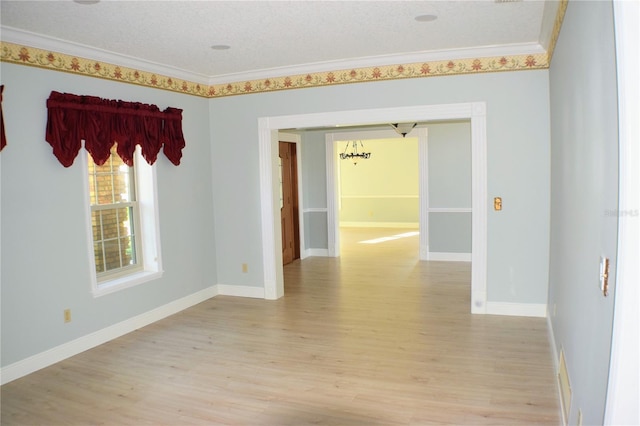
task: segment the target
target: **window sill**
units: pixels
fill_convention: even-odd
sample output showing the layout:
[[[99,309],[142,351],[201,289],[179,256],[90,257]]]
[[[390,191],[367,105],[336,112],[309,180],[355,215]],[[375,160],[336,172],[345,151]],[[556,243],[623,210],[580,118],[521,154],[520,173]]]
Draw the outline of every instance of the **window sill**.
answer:
[[[162,277],[164,271],[141,271],[124,276],[101,282],[93,291],[93,296],[98,297],[118,291],[160,278]]]

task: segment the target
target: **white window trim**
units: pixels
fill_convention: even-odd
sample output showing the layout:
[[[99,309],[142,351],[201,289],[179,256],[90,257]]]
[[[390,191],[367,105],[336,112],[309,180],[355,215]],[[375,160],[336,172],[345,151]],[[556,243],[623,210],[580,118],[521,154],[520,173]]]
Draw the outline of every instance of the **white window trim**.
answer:
[[[160,233],[159,224],[156,168],[149,165],[142,157],[138,146],[135,153],[135,172],[136,192],[139,214],[139,229],[141,245],[142,270],[137,269],[125,275],[119,275],[99,281],[95,270],[94,247],[92,232],[91,212],[89,192],[88,167],[88,160],[87,155],[81,155],[81,160],[85,195],[84,199],[86,224],[85,229],[87,233],[87,251],[89,263],[91,290],[94,297],[98,297],[138,285],[162,277],[163,273],[161,256]]]

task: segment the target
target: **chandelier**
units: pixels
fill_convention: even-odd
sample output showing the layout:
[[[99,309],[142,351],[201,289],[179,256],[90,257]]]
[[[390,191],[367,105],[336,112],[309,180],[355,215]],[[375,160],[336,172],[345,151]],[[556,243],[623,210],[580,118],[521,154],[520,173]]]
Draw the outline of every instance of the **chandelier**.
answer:
[[[368,152],[358,152],[358,144],[363,151],[364,147],[361,141],[357,141],[348,141],[345,147],[344,152],[340,154],[340,159],[345,160],[350,159],[355,166],[359,159],[369,159],[372,153]],[[349,151],[350,146],[351,150]]]

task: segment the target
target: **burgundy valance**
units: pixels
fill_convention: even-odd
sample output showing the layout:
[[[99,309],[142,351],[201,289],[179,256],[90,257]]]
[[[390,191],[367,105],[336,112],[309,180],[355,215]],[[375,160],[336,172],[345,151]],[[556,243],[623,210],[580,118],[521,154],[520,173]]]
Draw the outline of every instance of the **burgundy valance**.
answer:
[[[4,85],[0,85],[0,151],[5,147],[7,142],[6,141],[5,129],[2,110],[2,94],[4,89]]]
[[[96,164],[103,165],[109,157],[112,146],[117,143],[116,151],[126,164],[132,165],[136,145],[140,145],[142,155],[149,164],[154,163],[161,148],[169,160],[175,165],[179,165],[185,143],[182,131],[182,109],[168,107],[162,112],[154,105],[117,100],[110,100],[92,96],[82,96],[52,91],[47,101],[48,117],[46,132],[46,141],[52,146],[54,154],[65,167],[71,166],[81,147],[81,141],[85,140],[85,148],[90,154]]]

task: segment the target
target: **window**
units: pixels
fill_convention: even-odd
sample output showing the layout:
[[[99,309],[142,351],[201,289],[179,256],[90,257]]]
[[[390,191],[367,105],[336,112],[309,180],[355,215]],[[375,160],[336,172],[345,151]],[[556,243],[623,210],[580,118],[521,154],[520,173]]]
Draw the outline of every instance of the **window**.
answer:
[[[94,295],[100,295],[147,281],[161,275],[160,263],[155,182],[154,168],[140,158],[139,149],[136,153],[133,167],[128,167],[118,155],[114,144],[109,159],[102,165],[95,164],[90,154],[87,154],[87,166],[91,245]]]
[[[88,155],[89,192],[90,200],[95,269],[99,281],[111,276],[140,268],[141,262],[141,257],[137,250],[140,245],[137,231],[139,227],[138,210],[135,188],[135,167],[128,167],[117,154],[114,146],[111,151],[111,157],[101,166],[94,163],[93,159]]]

